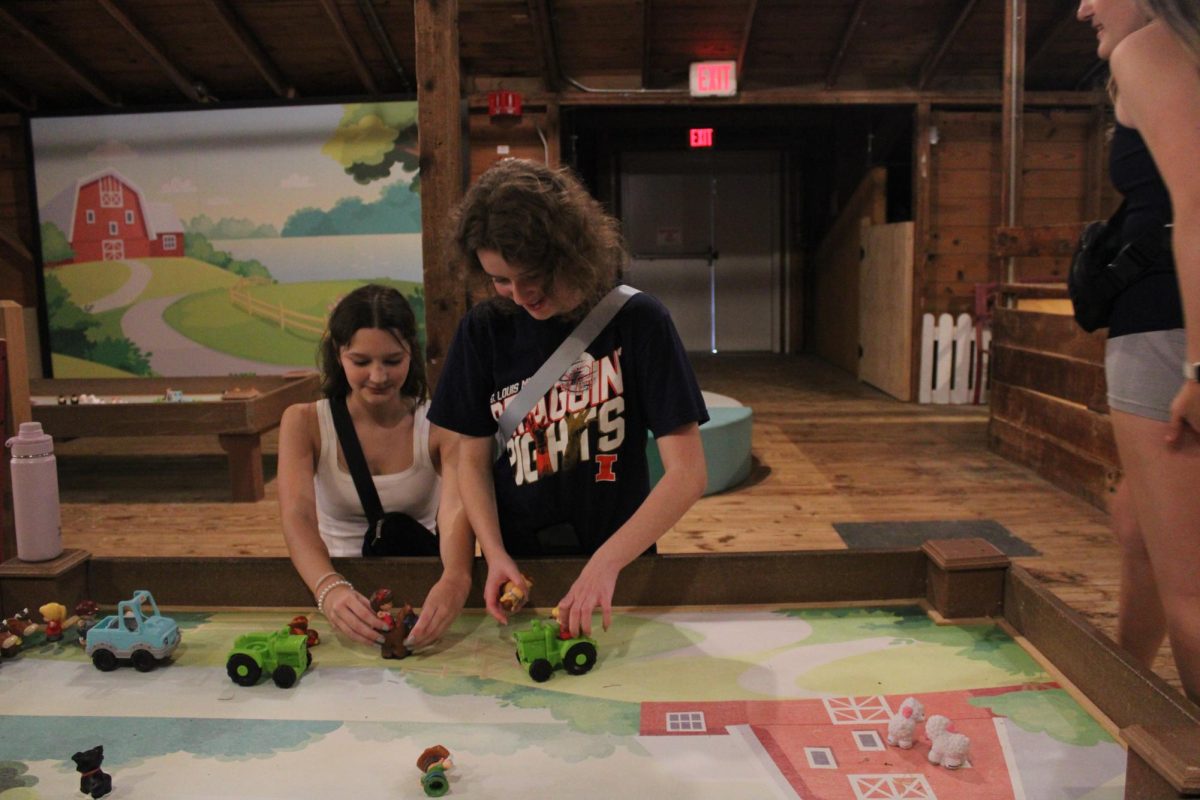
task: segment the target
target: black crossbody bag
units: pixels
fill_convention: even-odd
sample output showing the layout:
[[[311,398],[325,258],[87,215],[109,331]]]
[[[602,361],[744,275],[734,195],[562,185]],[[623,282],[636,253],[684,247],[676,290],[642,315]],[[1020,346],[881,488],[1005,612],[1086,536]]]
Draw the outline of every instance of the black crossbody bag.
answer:
[[[351,476],[368,521],[368,528],[364,536],[362,551],[363,557],[398,556],[439,556],[438,538],[412,516],[399,512],[384,512],[343,395],[330,399],[330,407],[336,433]]]
[[[1125,244],[1121,244],[1120,233],[1126,213],[1126,202],[1107,220],[1090,222],[1082,232],[1068,273],[1068,290],[1076,321],[1083,330],[1089,333],[1108,326],[1114,301],[1127,287],[1146,275],[1174,271],[1170,225],[1160,226]]]

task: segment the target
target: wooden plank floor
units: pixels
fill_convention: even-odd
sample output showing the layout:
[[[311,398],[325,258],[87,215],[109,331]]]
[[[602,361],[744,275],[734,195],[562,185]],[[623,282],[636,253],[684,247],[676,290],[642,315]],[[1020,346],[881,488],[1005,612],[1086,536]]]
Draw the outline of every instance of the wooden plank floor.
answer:
[[[745,486],[701,500],[660,543],[663,553],[844,548],[833,523],[859,522],[991,519],[1041,552],[1040,556],[1016,559],[1104,631],[1113,631],[1117,588],[1116,548],[1103,512],[986,450],[986,408],[924,406],[900,403],[816,359],[799,356],[699,356],[694,363],[704,389],[737,398],[754,409],[754,469]],[[267,459],[267,499],[253,504],[228,504],[224,459],[214,439],[183,437],[139,442],[121,439],[76,440],[58,446],[65,544],[101,554],[284,555],[279,527],[272,457]],[[1178,678],[1165,648],[1155,668],[1177,687]],[[273,454],[276,440],[271,436],[263,448]]]

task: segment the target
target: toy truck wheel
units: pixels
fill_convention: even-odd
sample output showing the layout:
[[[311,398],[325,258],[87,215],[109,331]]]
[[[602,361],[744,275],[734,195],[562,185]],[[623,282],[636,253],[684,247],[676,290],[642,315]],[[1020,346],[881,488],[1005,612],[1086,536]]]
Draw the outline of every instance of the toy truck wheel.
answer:
[[[98,670],[106,672],[115,670],[118,665],[118,661],[114,653],[105,649],[97,649],[92,656],[92,660],[93,664]]]
[[[251,656],[243,653],[234,653],[227,661],[227,673],[234,682],[241,686],[251,686],[257,683],[261,675],[261,668]]]
[[[550,677],[553,671],[553,667],[548,660],[539,658],[534,660],[530,663],[528,671],[530,676],[534,681],[539,683],[547,681]]]
[[[135,669],[140,672],[148,672],[154,670],[157,665],[155,657],[148,650],[136,650],[131,655],[131,662]]]
[[[580,675],[589,671],[594,665],[597,659],[597,652],[595,646],[588,642],[578,642],[568,649],[564,657],[564,668],[569,674]]]
[[[297,674],[294,668],[288,665],[280,665],[273,673],[272,678],[277,687],[286,689],[294,685],[297,679]]]

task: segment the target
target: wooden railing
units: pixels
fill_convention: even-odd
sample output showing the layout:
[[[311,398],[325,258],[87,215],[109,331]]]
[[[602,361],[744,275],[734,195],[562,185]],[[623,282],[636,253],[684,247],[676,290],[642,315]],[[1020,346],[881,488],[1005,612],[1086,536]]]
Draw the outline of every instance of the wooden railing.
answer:
[[[230,302],[234,307],[256,317],[278,324],[281,330],[292,330],[320,337],[324,331],[324,319],[287,308],[281,303],[270,303],[254,297],[251,292],[252,286],[263,285],[266,281],[244,278],[228,288]]]

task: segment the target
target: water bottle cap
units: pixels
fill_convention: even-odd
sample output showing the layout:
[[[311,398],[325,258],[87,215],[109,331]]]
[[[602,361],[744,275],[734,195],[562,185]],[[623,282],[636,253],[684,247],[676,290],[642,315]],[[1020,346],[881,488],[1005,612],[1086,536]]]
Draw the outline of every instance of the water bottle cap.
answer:
[[[53,453],[53,441],[51,436],[43,432],[41,422],[24,422],[20,424],[18,435],[7,440],[6,446],[12,449],[12,457],[33,457],[49,455]]]

